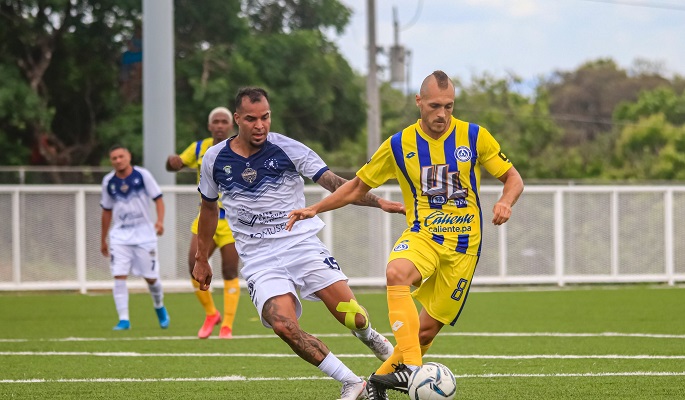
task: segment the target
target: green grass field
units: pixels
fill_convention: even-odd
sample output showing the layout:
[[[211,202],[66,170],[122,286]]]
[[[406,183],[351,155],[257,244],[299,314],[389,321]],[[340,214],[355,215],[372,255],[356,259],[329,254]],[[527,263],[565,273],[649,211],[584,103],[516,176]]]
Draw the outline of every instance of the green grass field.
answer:
[[[111,332],[116,316],[111,294],[85,295],[69,293],[1,293],[0,298],[0,398],[41,399],[338,399],[340,385],[294,355],[280,339],[262,326],[246,293],[242,296],[232,340],[217,340],[218,327],[210,340],[199,340],[195,336],[204,314],[192,293],[170,293],[164,298],[171,316],[171,328],[160,330],[148,294],[131,294],[131,331]],[[456,327],[445,327],[424,360],[442,362],[457,374],[459,399],[685,399],[685,287],[605,286],[548,290],[544,289],[474,290]],[[321,303],[304,302],[303,329],[320,337],[339,358],[360,375],[370,375],[380,362],[329,315]],[[384,291],[356,290],[358,299],[369,310],[374,326],[394,342],[388,324]],[[396,392],[390,392],[390,399],[408,398]],[[221,304],[218,292],[214,299]]]

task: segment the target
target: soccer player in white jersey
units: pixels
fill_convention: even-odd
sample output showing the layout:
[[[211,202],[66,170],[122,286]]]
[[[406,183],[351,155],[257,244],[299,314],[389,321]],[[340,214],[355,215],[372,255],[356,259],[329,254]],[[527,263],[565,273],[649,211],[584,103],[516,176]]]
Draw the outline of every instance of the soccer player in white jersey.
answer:
[[[199,188],[202,198],[198,234],[198,250],[193,275],[202,290],[207,290],[213,276],[208,257],[217,223],[217,201],[221,195],[239,255],[243,262],[242,274],[247,283],[249,295],[265,327],[270,328],[304,360],[316,366],[324,373],[342,383],[341,399],[354,400],[362,395],[366,382],[347,367],[317,338],[302,330],[298,322],[302,310],[297,290],[303,299],[323,302],[334,317],[374,352],[382,361],[391,355],[394,346],[371,327],[367,312],[356,300],[338,263],[317,236],[324,224],[318,217],[299,224],[291,231],[285,231],[289,211],[305,206],[303,175],[332,192],[347,181],[333,173],[316,153],[301,143],[278,133],[270,132],[271,112],[266,91],[260,88],[242,88],[236,96],[234,119],[238,126],[238,135],[210,148],[204,155]],[[403,204],[379,198],[369,193],[357,204],[381,208],[387,212],[405,213]]]
[[[143,277],[147,282],[161,329],[168,328],[170,319],[163,302],[163,291],[160,279],[157,246],[157,236],[163,234],[163,222],[165,210],[161,189],[149,171],[141,167],[131,165],[131,155],[128,149],[120,145],[116,145],[110,148],[109,155],[111,163],[114,169],[103,178],[101,204],[102,209],[101,234],[101,253],[110,259],[110,267],[114,282],[113,295],[119,321],[114,330],[130,330],[129,307],[129,298],[126,281],[129,274]],[[157,218],[153,225],[149,213],[149,207],[151,199],[155,202]]]

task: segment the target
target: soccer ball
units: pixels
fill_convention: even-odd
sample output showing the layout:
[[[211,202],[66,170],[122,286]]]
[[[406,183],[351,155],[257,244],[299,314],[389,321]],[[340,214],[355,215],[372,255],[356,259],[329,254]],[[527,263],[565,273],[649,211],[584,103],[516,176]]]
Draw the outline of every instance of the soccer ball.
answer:
[[[456,379],[451,370],[442,364],[434,362],[429,362],[424,364],[410,376],[408,384],[409,396],[411,400],[453,400],[456,394]]]

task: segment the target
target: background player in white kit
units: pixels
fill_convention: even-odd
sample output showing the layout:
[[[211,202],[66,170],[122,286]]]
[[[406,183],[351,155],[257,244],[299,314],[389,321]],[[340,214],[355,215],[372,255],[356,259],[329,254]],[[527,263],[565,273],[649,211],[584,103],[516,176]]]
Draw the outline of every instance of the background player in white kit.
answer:
[[[114,280],[113,297],[120,320],[113,330],[130,330],[129,309],[129,299],[126,281],[129,274],[143,277],[147,283],[161,328],[168,328],[170,319],[163,302],[163,292],[160,280],[157,246],[157,236],[163,234],[164,204],[160,188],[150,172],[141,167],[131,165],[131,155],[128,149],[117,144],[109,150],[110,160],[114,169],[103,178],[101,204],[102,209],[101,240],[101,253],[106,257],[110,257],[110,268]],[[149,206],[151,199],[155,202],[157,217],[156,223],[152,223],[149,213]],[[109,236],[109,247],[107,242]]]
[[[394,346],[371,327],[367,312],[356,300],[339,265],[316,235],[325,224],[318,218],[303,221],[291,231],[285,230],[289,212],[305,205],[303,174],[331,192],[347,181],[330,171],[318,155],[303,144],[280,134],[269,131],[271,114],[267,92],[260,88],[242,88],[236,96],[234,118],[239,128],[238,135],[210,148],[204,157],[199,188],[202,198],[198,234],[198,250],[193,275],[202,290],[208,290],[212,275],[208,256],[217,222],[217,201],[221,193],[238,252],[243,262],[241,273],[247,282],[249,294],[265,327],[270,328],[304,360],[316,366],[324,373],[342,383],[341,397],[345,400],[355,400],[362,394],[366,383],[339,360],[320,340],[301,329],[298,322],[302,310],[297,290],[305,300],[321,300],[336,319],[348,328],[382,360],[388,359]],[[369,193],[358,204],[378,207],[387,212],[404,212],[403,204],[385,200]]]

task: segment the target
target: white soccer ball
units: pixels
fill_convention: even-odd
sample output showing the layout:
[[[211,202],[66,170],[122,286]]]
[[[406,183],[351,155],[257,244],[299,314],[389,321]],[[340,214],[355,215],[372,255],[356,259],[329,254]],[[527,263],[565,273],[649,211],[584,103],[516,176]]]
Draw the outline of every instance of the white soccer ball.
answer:
[[[410,400],[451,400],[455,398],[456,392],[456,379],[451,370],[442,364],[434,362],[429,362],[424,364],[410,376],[408,386]]]

